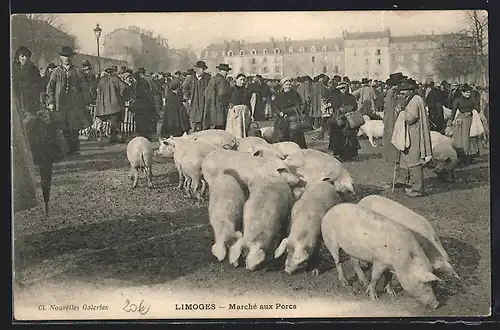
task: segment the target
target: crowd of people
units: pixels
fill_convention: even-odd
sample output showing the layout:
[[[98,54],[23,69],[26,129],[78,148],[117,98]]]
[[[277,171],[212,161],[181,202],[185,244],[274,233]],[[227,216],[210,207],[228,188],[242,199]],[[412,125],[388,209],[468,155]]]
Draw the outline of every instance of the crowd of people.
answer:
[[[405,186],[410,197],[423,194],[422,167],[431,153],[429,131],[445,132],[447,128],[452,128],[454,145],[463,163],[468,166],[479,153],[478,139],[469,137],[473,110],[480,113],[486,131],[489,114],[488,88],[447,82],[422,84],[400,73],[394,73],[385,81],[363,78],[360,82],[336,75],[331,78],[324,74],[313,77],[286,77],[280,80],[266,79],[259,75],[250,77],[240,73],[233,77],[228,76],[232,70],[228,64],[219,64],[214,75],[208,75],[206,62],[199,61],[187,72],[178,71],[173,74],[161,72],[153,73],[143,68],[133,71],[125,67],[109,67],[97,75],[88,60],[76,66],[72,60],[75,54],[70,47],[61,47],[59,66],[52,63],[41,71],[30,61],[31,51],[25,47],[20,47],[15,54],[13,66],[13,99],[17,104],[24,122],[30,126],[32,150],[54,150],[54,154],[61,153],[56,142],[57,131],[61,131],[68,144],[67,154],[77,155],[79,150],[79,131],[92,125],[93,116],[110,123],[109,143],[125,142],[119,131],[127,107],[135,116],[135,135],[152,140],[157,134],[164,137],[175,136],[207,129],[226,129],[231,108],[246,112],[235,115],[248,116],[251,120],[242,122],[247,133],[250,123],[274,119],[273,141],[294,141],[302,148],[307,148],[304,132],[314,130],[318,131],[312,139],[321,140],[329,133],[329,148],[337,159],[346,160],[356,157],[360,148],[357,133],[364,115],[374,119],[384,117],[383,155],[391,163],[399,164],[398,185]],[[394,132],[399,130],[399,121],[404,121],[411,143],[404,151],[398,150],[392,142]],[[452,109],[451,118],[445,118],[444,108]],[[161,130],[157,132],[157,121],[161,121]]]

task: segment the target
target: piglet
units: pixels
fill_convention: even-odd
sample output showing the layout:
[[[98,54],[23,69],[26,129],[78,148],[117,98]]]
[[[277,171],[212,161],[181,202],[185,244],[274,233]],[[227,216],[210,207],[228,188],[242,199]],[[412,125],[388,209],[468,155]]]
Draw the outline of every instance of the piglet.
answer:
[[[131,166],[130,175],[130,179],[133,183],[132,187],[135,188],[137,187],[139,174],[139,170],[143,170],[147,178],[149,188],[153,188],[152,179],[152,166],[153,148],[149,140],[143,137],[139,136],[134,138],[128,143],[127,148],[127,158],[129,161]]]

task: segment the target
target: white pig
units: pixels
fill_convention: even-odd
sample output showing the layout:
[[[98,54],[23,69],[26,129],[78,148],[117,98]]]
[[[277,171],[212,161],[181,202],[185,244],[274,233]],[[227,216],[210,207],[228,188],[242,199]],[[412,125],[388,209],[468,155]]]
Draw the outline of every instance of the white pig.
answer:
[[[299,175],[307,182],[321,181],[325,178],[329,178],[336,187],[338,192],[345,193],[355,194],[352,177],[343,166],[342,163],[332,156],[320,151],[312,149],[303,149],[288,156],[284,161],[285,165],[293,172]]]
[[[455,175],[455,170],[458,164],[458,156],[456,151],[454,147],[448,142],[441,142],[432,146],[432,152],[433,158],[438,162],[434,170],[437,175],[445,180],[450,182],[454,182],[456,178]]]
[[[452,139],[449,137],[438,132],[434,131],[430,131],[431,145],[432,149],[434,149],[434,146],[439,143],[447,143],[451,145],[452,145]]]
[[[275,252],[275,258],[279,258],[286,250],[287,258],[285,264],[285,272],[290,274],[299,269],[306,263],[309,269],[313,269],[314,274],[318,274],[319,251],[321,240],[321,223],[323,218],[327,211],[337,204],[341,202],[335,188],[331,183],[327,182],[328,178],[323,181],[308,183],[300,199],[294,203],[291,213],[291,224],[288,237],[284,238]]]
[[[241,231],[243,214],[243,209],[246,199],[245,193],[240,184],[233,176],[225,174],[219,174],[212,182],[212,186],[210,187],[208,211],[209,215],[209,220],[214,232],[215,242],[212,246],[212,254],[220,261],[224,260],[227,252],[227,248],[232,246],[242,235]]]
[[[289,141],[282,141],[284,142],[279,142],[271,144],[274,146],[282,153],[285,158],[297,151],[301,151],[301,148],[297,143]]]
[[[459,279],[458,275],[454,271],[447,253],[444,249],[432,226],[426,218],[410,209],[388,198],[377,195],[369,195],[360,200],[357,204],[365,208],[382,214],[391,220],[403,226],[416,233],[416,238],[424,250],[434,270],[439,270],[453,275]]]
[[[373,140],[373,138],[382,138],[383,136],[384,129],[384,125],[382,120],[371,120],[368,116],[364,115],[363,117],[365,120],[365,124],[362,125],[359,129],[357,136],[359,137],[365,135],[368,137],[369,141],[372,146],[376,147],[378,146]]]
[[[221,148],[229,146],[230,148],[234,148],[236,144],[236,137],[232,134],[224,130],[214,129],[210,129],[208,130],[199,131],[191,134],[185,134],[181,137],[185,138],[201,140],[205,141],[213,145],[218,148]]]
[[[137,187],[140,168],[144,172],[147,178],[149,188],[153,188],[152,179],[152,166],[153,148],[149,140],[141,136],[133,138],[128,144],[126,150],[127,158],[130,163],[130,180],[133,181],[133,188]]]
[[[263,138],[250,136],[248,137],[241,138],[237,140],[237,150],[241,152],[250,153],[252,154],[257,151],[262,150],[262,157],[275,157],[279,159],[284,159],[285,157],[281,151],[274,145],[267,142]]]
[[[299,176],[295,174],[284,164],[283,159],[259,157],[261,151],[254,152],[254,155],[248,153],[244,153],[232,150],[215,150],[208,155],[202,162],[202,173],[204,178],[210,187],[213,178],[226,170],[232,170],[241,177],[241,181],[247,184],[252,178],[257,176],[266,177],[282,177],[292,188],[301,185],[305,185]]]
[[[339,279],[344,286],[349,285],[344,275],[339,255],[340,248],[348,255],[353,258],[355,271],[361,283],[366,283],[365,277],[358,260],[373,262],[371,280],[366,290],[372,300],[378,299],[375,288],[378,281],[383,273],[387,270],[391,270],[396,276],[403,289],[411,295],[419,299],[421,303],[437,308],[439,304],[435,296],[430,282],[441,281],[437,276],[433,274],[430,262],[412,232],[407,228],[389,219],[383,215],[367,209],[357,204],[342,203],[335,206],[328,211],[323,220],[321,230],[324,243],[335,261]]]
[[[249,197],[244,206],[243,213],[243,237],[238,240],[229,250],[229,262],[236,267],[243,250],[248,250],[246,261],[246,269],[253,271],[266,259],[267,254],[274,251],[279,242],[293,203],[293,195],[291,189],[283,179],[274,177],[256,177],[248,182]]]

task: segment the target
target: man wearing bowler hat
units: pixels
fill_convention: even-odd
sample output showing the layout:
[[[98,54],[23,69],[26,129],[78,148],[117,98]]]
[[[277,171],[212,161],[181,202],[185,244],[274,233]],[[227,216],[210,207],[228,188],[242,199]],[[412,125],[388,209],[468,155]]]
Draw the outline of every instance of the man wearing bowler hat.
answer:
[[[230,84],[226,77],[228,73],[231,69],[228,64],[222,63],[216,67],[217,71],[216,75],[211,77],[205,91],[205,102],[203,124],[203,129],[213,128],[220,129],[225,129],[227,118],[230,94]]]
[[[92,125],[92,120],[89,109],[86,108],[85,99],[84,95],[85,91],[84,87],[86,84],[81,70],[72,64],[72,60],[75,54],[71,47],[63,46],[59,54],[61,62],[59,66],[54,69],[49,80],[46,91],[49,111],[53,112],[53,118],[62,130],[68,142],[70,155],[77,155],[80,149],[79,136],[79,130],[83,129]]]
[[[362,86],[358,89],[351,93],[357,98],[358,108],[364,115],[373,116],[375,108],[375,103],[376,95],[374,90],[370,83],[370,80],[367,78],[363,78],[361,82]]]
[[[210,80],[210,76],[205,72],[208,67],[204,61],[198,61],[194,66],[194,74],[188,76],[184,81],[182,87],[183,96],[187,103],[187,107],[191,125],[191,132],[201,131],[204,116],[205,102],[205,92]]]

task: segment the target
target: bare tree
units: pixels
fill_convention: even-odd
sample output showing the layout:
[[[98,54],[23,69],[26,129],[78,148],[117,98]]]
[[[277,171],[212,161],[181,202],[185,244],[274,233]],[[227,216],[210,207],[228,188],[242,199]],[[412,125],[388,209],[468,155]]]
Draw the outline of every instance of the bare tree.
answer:
[[[431,38],[431,40],[437,43],[441,53],[435,57],[435,63],[436,69],[440,75],[446,78],[456,78],[462,76],[466,76],[473,77],[474,82],[486,84],[488,80],[488,17],[486,11],[476,10],[468,10],[464,12],[465,21],[465,28],[455,33],[445,35],[438,38]]]
[[[72,41],[68,46],[72,46],[76,51],[78,47],[76,37],[67,33],[65,27],[60,23],[58,15],[52,14],[23,14],[13,18],[12,37],[20,43],[26,44],[32,52],[32,57],[35,62],[45,55],[51,56],[63,44],[67,43],[67,39]]]

